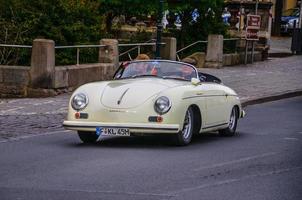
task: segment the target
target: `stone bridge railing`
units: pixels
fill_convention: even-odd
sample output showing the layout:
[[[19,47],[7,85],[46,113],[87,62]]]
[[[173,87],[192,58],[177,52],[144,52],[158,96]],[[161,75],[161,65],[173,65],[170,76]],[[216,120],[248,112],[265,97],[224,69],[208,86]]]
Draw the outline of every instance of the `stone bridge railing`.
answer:
[[[53,96],[61,92],[65,92],[67,90],[71,90],[85,83],[94,81],[107,80],[112,78],[114,72],[119,64],[119,56],[118,41],[113,39],[102,39],[99,46],[98,63],[90,64],[82,64],[63,66],[55,66],[55,49],[64,47],[56,47],[54,41],[43,39],[35,39],[32,46],[31,61],[30,66],[6,66],[0,65],[0,98],[15,97],[38,97]],[[241,58],[237,55],[223,55],[223,37],[218,35],[212,35],[208,37],[207,53],[196,58],[199,63],[194,63],[199,67],[219,67],[226,65],[238,64]],[[176,60],[176,38],[163,38],[162,41],[164,44],[161,48],[161,59]]]

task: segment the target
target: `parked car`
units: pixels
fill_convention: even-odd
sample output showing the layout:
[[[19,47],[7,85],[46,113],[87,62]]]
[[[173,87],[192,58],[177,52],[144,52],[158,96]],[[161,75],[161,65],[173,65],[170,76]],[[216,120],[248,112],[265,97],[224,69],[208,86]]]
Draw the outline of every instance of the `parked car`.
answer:
[[[295,23],[297,28],[298,27],[299,21],[299,16],[300,12],[299,8],[291,8],[293,9],[289,9],[283,12],[281,19],[281,33],[292,33]]]
[[[172,139],[179,145],[188,145],[191,141],[192,135],[205,132],[216,131],[225,136],[232,136],[236,133],[237,120],[244,115],[238,95],[231,89],[221,83],[221,80],[214,76],[207,74],[198,72],[196,68],[189,64],[181,62],[162,60],[146,60],[144,61],[134,61],[123,64],[117,69],[113,80],[90,83],[84,85],[80,87],[72,94],[69,105],[68,115],[63,124],[66,129],[74,130],[78,132],[79,138],[85,143],[89,143],[96,142],[100,137],[111,136],[132,136],[152,134],[170,134]]]

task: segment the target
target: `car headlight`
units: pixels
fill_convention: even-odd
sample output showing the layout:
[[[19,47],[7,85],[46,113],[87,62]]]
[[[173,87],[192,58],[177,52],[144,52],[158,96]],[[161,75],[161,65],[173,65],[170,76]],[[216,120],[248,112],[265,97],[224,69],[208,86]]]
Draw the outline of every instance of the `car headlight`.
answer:
[[[162,96],[160,97],[155,101],[154,108],[157,113],[162,115],[163,114],[167,113],[170,109],[171,107],[171,103],[168,97]]]
[[[74,95],[73,99],[72,97],[71,105],[73,109],[78,111],[81,110],[82,110],[87,106],[88,102],[88,98],[85,94],[81,93],[77,93],[79,94]]]

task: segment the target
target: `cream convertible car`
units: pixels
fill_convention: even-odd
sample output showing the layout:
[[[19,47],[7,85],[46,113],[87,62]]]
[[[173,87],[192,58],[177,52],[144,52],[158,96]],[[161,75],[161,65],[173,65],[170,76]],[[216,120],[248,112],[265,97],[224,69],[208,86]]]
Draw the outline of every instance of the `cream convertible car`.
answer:
[[[96,142],[100,136],[125,136],[155,134],[170,134],[178,145],[186,145],[190,143],[193,134],[218,130],[221,135],[231,136],[235,134],[238,118],[243,117],[244,113],[237,95],[233,90],[223,85],[219,79],[209,74],[199,73],[194,66],[185,63],[179,62],[160,60],[150,60],[146,61],[135,61],[123,64],[119,67],[114,76],[114,80],[90,83],[79,87],[73,94],[70,99],[68,115],[63,124],[66,129],[77,131],[80,138],[83,142],[88,143]]]

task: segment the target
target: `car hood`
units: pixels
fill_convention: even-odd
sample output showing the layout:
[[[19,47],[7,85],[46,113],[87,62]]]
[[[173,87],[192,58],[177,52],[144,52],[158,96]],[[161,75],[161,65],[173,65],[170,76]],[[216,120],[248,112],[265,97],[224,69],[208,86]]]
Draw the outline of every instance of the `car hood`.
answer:
[[[143,79],[128,79],[108,82],[106,86],[105,86],[101,95],[101,102],[105,107],[112,108],[117,108],[122,109],[133,108],[138,106],[142,104],[149,99],[154,96],[166,89],[180,85],[180,83],[175,83],[175,81],[159,79],[157,78],[150,78],[146,79],[142,78]]]

